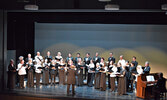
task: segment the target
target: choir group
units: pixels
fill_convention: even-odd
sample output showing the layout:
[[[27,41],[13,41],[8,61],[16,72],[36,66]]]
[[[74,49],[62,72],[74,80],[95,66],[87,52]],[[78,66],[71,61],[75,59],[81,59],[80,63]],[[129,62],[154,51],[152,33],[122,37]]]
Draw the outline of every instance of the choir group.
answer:
[[[45,85],[51,84],[52,85],[56,85],[56,78],[58,78],[59,82],[57,82],[61,85],[67,85],[67,94],[69,94],[69,89],[71,84],[72,86],[72,93],[74,96],[75,92],[75,85],[80,86],[85,85],[84,80],[87,80],[87,86],[90,87],[94,86],[95,89],[100,89],[98,90],[105,91],[108,85],[108,87],[112,91],[118,91],[118,94],[121,95],[126,94],[126,92],[133,92],[135,85],[137,81],[137,76],[141,74],[146,74],[150,72],[150,69],[149,62],[146,61],[145,66],[138,65],[138,63],[135,56],[132,57],[132,60],[129,64],[129,61],[125,61],[122,54],[120,58],[116,64],[116,60],[113,56],[113,55],[112,51],[109,55],[109,58],[106,60],[97,53],[95,55],[92,59],[89,53],[87,53],[85,58],[83,60],[80,56],[80,53],[77,53],[77,57],[73,58],[71,53],[69,53],[67,58],[65,59],[61,56],[61,52],[58,52],[56,56],[54,57],[53,58],[48,50],[46,57],[42,57],[38,51],[34,59],[31,56],[31,54],[28,54],[28,57],[24,60],[24,56],[20,56],[16,66],[15,67],[14,62],[12,59],[8,67],[8,87],[12,90],[15,86],[15,77],[17,77],[16,82],[18,78],[19,88],[24,88],[24,80],[26,75],[27,77],[27,87],[31,87],[34,88],[34,81],[37,89],[40,85],[40,81],[42,78],[42,84]],[[106,82],[109,82],[107,86]]]

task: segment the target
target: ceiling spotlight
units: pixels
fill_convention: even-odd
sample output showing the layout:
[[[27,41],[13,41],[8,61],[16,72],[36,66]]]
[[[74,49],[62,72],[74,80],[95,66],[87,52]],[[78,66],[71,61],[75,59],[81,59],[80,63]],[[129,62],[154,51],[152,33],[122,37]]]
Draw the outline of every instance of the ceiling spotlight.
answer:
[[[36,5],[25,5],[24,8],[26,10],[38,10],[40,8]]]
[[[107,4],[105,6],[105,10],[119,10],[120,7],[118,6],[120,5],[114,4],[109,3],[112,1],[110,0],[97,0],[101,2],[106,2]]]
[[[24,9],[27,10],[38,10],[39,8],[37,4],[37,0],[34,0],[34,4],[28,4],[24,6]]]
[[[167,4],[163,4],[162,6],[161,4],[161,9],[163,10],[167,10]]]
[[[105,5],[105,10],[119,10],[119,5],[113,4],[109,4]]]
[[[97,1],[104,2],[110,2],[112,0],[99,0]]]

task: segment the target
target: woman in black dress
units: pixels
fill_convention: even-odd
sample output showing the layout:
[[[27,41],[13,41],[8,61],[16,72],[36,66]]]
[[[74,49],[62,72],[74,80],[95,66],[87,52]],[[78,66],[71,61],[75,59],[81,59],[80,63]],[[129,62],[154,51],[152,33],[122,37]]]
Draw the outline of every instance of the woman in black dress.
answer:
[[[49,83],[49,65],[46,60],[44,64],[43,62],[43,68],[44,66],[43,73],[42,82],[44,85],[48,85]]]
[[[95,89],[100,89],[100,75],[101,77],[100,68],[101,68],[99,63],[96,63],[95,78],[95,81],[94,86],[95,84]]]
[[[118,84],[118,95],[121,95],[126,94],[126,71],[125,66],[122,66],[122,69],[120,73]]]
[[[50,73],[51,81],[51,85],[55,84],[53,85],[55,85],[56,81],[56,77],[58,72],[58,68],[57,70],[55,62],[53,59],[51,62],[50,69]]]
[[[110,79],[111,91],[115,91],[115,87],[116,87],[115,83],[116,75],[118,70],[117,65],[115,62],[113,65],[110,65],[110,71],[109,69]]]
[[[30,87],[34,87],[34,74],[33,76],[34,72],[34,66],[32,62],[32,59],[28,59],[28,61],[26,65],[28,70],[28,77],[27,86]]]
[[[64,63],[63,59],[61,59],[58,65],[59,79],[59,85],[65,85],[66,74],[65,67],[66,64]]]
[[[16,66],[14,64],[14,60],[12,59],[11,58],[10,63],[8,66],[8,88],[10,89],[14,89],[15,88],[15,84],[16,70]]]
[[[100,63],[101,69],[100,70],[101,74],[100,83],[100,87],[101,91],[105,91],[106,89],[106,76],[107,66],[105,66],[104,58],[102,58]]]

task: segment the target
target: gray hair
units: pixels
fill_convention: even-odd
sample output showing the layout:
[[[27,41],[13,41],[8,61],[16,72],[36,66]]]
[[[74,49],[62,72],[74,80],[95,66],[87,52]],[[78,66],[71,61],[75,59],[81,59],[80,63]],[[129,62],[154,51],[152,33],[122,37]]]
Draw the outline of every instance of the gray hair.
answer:
[[[146,60],[145,64],[149,64],[148,60],[147,62]]]

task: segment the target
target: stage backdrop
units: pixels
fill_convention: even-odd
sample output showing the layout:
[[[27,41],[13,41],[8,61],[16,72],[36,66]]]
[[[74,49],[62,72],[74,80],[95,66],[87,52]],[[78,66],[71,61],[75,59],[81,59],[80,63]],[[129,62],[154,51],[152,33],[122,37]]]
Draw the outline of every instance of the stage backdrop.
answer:
[[[95,52],[99,52],[100,56],[105,58],[107,60],[108,57],[110,52],[113,52],[117,62],[118,60],[120,55],[124,55],[124,59],[127,60],[131,61],[132,60],[132,56],[136,56],[140,66],[141,65],[144,66],[145,61],[149,61],[150,63],[151,68],[151,72],[163,72],[165,77],[167,78],[167,43],[167,25],[147,25],[125,24],[75,24],[43,23],[35,23],[35,52],[40,51],[42,56],[46,56],[46,51],[50,51],[52,56],[55,56],[59,50],[62,54],[63,58],[67,57],[68,53],[72,53],[73,57],[76,57],[76,53],[81,53],[81,57],[85,57],[85,55],[88,51],[90,53],[92,58],[95,54]]]

